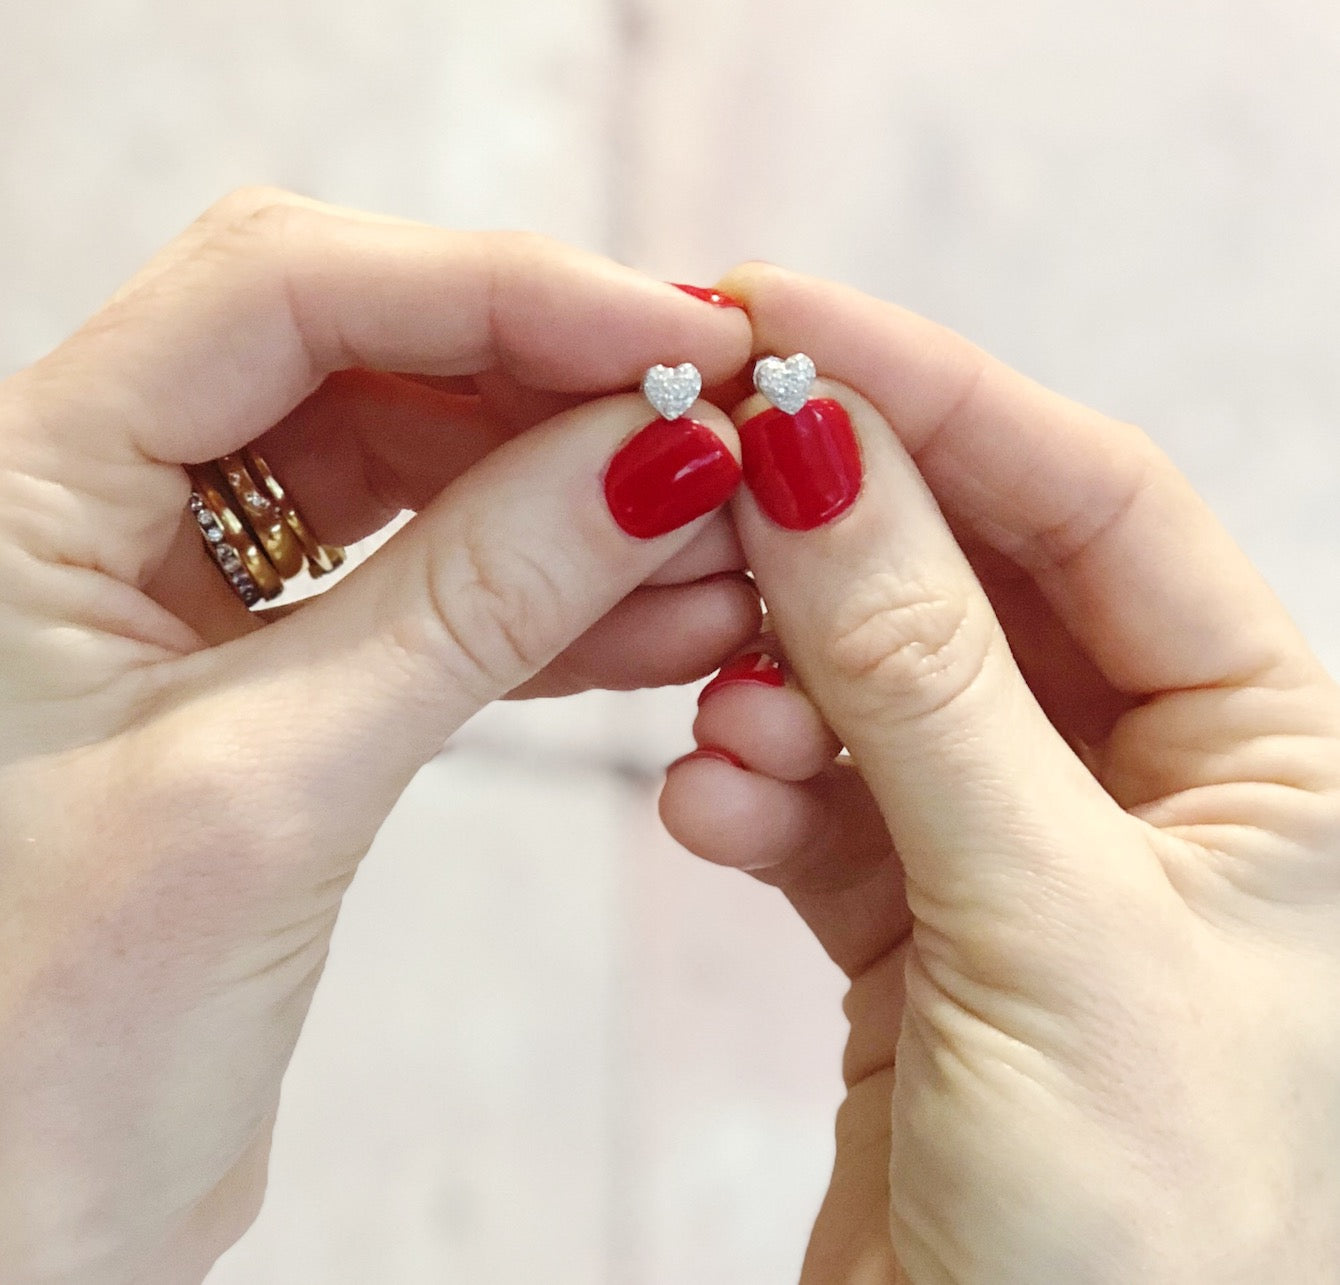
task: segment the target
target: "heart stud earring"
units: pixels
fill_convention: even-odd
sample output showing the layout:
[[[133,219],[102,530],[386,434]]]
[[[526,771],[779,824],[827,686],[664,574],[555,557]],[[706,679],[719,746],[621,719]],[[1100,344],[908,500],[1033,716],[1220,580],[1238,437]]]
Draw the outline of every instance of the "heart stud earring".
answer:
[[[766,357],[756,363],[753,377],[755,388],[776,407],[785,413],[795,415],[809,399],[809,392],[816,378],[815,363],[805,353],[797,353],[784,360],[774,356]]]
[[[624,532],[640,539],[650,539],[674,530],[722,505],[737,488],[742,474],[738,462],[721,438],[706,425],[685,417],[702,390],[702,376],[692,362],[672,367],[656,365],[648,369],[641,383],[642,392],[659,416],[625,442],[610,461],[604,477],[604,494],[611,514]]]
[[[694,364],[686,362],[673,368],[663,365],[655,365],[648,369],[643,378],[641,388],[643,395],[663,419],[672,420],[680,418],[697,401],[702,389],[702,375]]]
[[[779,526],[792,531],[809,531],[836,519],[854,503],[860,493],[863,471],[859,444],[846,409],[837,399],[809,397],[816,378],[816,366],[809,356],[799,352],[783,360],[772,355],[755,363],[754,386],[772,405],[739,427],[745,480],[763,512]]]

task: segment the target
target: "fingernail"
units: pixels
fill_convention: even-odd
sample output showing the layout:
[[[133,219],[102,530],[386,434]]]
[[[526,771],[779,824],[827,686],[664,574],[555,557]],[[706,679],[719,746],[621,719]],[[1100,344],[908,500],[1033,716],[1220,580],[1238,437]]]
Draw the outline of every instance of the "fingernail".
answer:
[[[702,746],[689,753],[682,756],[669,764],[666,770],[668,772],[675,767],[690,761],[703,760],[714,760],[724,762],[741,769],[748,770],[745,764],[738,756],[723,748],[712,746]]]
[[[693,297],[721,308],[735,308],[745,311],[745,305],[734,297],[714,289],[679,283],[670,283],[676,288]]]
[[[772,687],[784,686],[784,677],[779,662],[765,652],[753,652],[728,661],[702,690],[697,698],[700,706],[708,696],[728,686],[742,684],[754,684]]]
[[[790,530],[811,530],[835,519],[854,502],[861,488],[862,470],[859,446],[848,415],[841,403],[831,399],[812,399],[793,415],[771,407],[746,422],[739,430],[742,446],[744,477],[760,506],[775,523]]]
[[[735,491],[741,478],[741,468],[725,444],[706,426],[689,418],[658,420],[644,427],[613,456],[604,479],[604,491],[610,511],[622,529],[637,538],[648,539],[670,532],[722,505]]]

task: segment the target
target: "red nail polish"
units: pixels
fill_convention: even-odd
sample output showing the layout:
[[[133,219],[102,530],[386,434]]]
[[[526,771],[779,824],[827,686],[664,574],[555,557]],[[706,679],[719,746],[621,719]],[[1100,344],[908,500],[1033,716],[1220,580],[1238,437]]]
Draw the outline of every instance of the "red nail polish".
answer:
[[[793,415],[772,407],[746,422],[740,429],[745,479],[764,512],[777,524],[790,530],[810,530],[831,521],[851,506],[861,489],[862,467],[858,443],[846,410],[833,399],[814,399]]]
[[[701,691],[698,697],[698,705],[702,704],[707,697],[728,686],[742,684],[755,684],[773,687],[784,686],[784,678],[780,664],[773,658],[764,652],[753,652],[728,661]]]
[[[734,297],[714,289],[679,283],[670,283],[676,288],[693,297],[721,308],[735,308],[745,311],[745,305]]]
[[[666,769],[667,773],[675,767],[690,761],[707,760],[715,760],[725,762],[733,766],[744,770],[748,770],[746,765],[738,756],[723,748],[712,746],[701,746],[673,761]]]
[[[618,450],[611,460],[604,479],[604,491],[610,511],[622,529],[637,538],[646,539],[665,534],[720,506],[735,492],[741,477],[741,468],[725,444],[707,426],[685,417],[671,421],[660,419],[648,424]]]

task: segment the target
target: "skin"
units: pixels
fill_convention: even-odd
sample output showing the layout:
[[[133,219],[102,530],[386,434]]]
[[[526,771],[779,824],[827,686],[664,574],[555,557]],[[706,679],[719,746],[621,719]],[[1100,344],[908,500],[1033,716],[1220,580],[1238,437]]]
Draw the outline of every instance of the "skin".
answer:
[[[528,235],[452,233],[333,209],[273,191],[245,191],[225,200],[173,243],[72,339],[0,389],[0,1280],[32,1283],[198,1281],[259,1210],[281,1079],[320,975],[341,897],[383,819],[414,773],[474,711],[502,695],[679,681],[704,674],[759,626],[757,594],[741,577],[713,575],[739,559],[727,522],[707,517],[651,541],[620,531],[601,500],[600,478],[612,453],[651,417],[633,388],[646,367],[673,353],[717,380],[738,371],[750,351],[747,320],[600,259]],[[181,464],[211,459],[256,438],[315,529],[330,543],[359,538],[406,505],[419,514],[365,565],[317,599],[263,620],[244,609],[210,563],[185,507],[190,486]],[[739,455],[731,422],[702,402],[690,411]]]
[[[700,744],[728,748],[747,765],[694,757],[671,769],[661,803],[667,826],[691,850],[779,886],[852,981],[844,1008],[850,1023],[833,1179],[805,1259],[805,1285],[968,1282],[1328,1282],[1340,1261],[1340,693],[1259,576],[1169,462],[1143,434],[1040,388],[941,328],[848,289],[753,265],[721,283],[749,306],[758,352],[807,352],[833,381],[815,387],[850,408],[866,468],[861,498],[832,525],[803,534],[774,527],[742,488],[733,516],[776,632],[761,641],[789,667],[788,688],[727,687],[705,701],[694,730]]]

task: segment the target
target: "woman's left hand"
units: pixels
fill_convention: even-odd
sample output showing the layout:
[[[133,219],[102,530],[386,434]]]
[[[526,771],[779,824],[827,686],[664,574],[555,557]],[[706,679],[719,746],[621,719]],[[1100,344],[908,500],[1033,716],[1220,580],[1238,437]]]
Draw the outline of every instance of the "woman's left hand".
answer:
[[[709,381],[733,375],[749,353],[748,321],[600,259],[531,236],[453,233],[333,210],[279,193],[241,193],[209,213],[69,342],[0,388],[0,1267],[4,1281],[138,1282],[196,1280],[249,1223],[260,1202],[279,1085],[321,970],[342,894],[383,819],[411,777],[479,707],[534,680],[581,637],[588,643],[549,686],[603,678],[625,683],[700,673],[755,624],[757,597],[741,582],[635,591],[704,532],[738,478],[732,426],[714,407],[697,403],[700,431],[667,432],[701,468],[675,471],[654,454],[625,480],[625,499],[655,509],[643,539],[616,523],[600,480],[624,441],[655,417],[636,395],[575,401],[633,386],[649,364],[694,360]],[[260,629],[210,563],[186,506],[190,485],[182,466],[231,452],[264,434],[264,450],[322,538],[338,543],[373,529],[404,504],[422,510],[406,529],[330,591]],[[419,376],[327,376],[349,367]],[[668,613],[700,629],[665,631]]]

